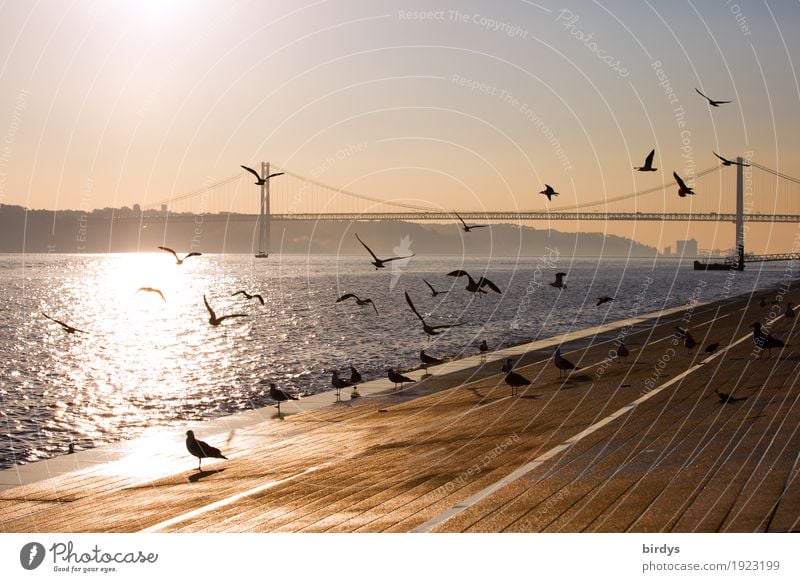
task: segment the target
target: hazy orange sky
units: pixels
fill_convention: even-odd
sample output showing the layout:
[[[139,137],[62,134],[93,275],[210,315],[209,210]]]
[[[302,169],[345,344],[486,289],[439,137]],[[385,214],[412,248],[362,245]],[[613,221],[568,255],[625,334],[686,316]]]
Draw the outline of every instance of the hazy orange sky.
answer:
[[[559,206],[603,199],[672,182],[673,169],[685,177],[718,164],[711,150],[733,157],[748,152],[756,162],[791,175],[800,175],[800,89],[796,64],[800,59],[800,6],[797,2],[701,1],[599,2],[362,2],[335,0],[300,3],[285,1],[45,0],[2,4],[0,18],[0,203],[52,209],[87,208],[154,202],[239,172],[239,165],[266,161],[335,186],[386,199],[408,199],[446,208],[499,210],[547,207],[539,192],[547,182],[560,191]],[[697,237],[702,247],[732,247],[732,225],[614,224],[606,229],[662,248],[680,238]],[[753,237],[771,236],[788,249],[797,225],[775,228],[753,227]],[[632,171],[654,147],[658,173]],[[733,103],[712,109],[694,89]],[[570,230],[568,223],[553,223],[555,229]]]

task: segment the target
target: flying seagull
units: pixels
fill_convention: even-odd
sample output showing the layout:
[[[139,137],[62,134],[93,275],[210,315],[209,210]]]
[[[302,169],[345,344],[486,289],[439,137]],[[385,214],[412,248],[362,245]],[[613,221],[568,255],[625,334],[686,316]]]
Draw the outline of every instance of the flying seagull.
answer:
[[[257,182],[254,183],[257,185],[265,185],[266,181],[273,177],[279,176],[285,173],[281,172],[269,174],[266,178],[261,178],[260,174],[253,169],[243,165],[239,167],[241,167],[252,174],[256,177]]]
[[[384,263],[396,260],[407,259],[416,255],[413,252],[411,255],[404,257],[393,257],[385,259],[379,259],[372,251],[360,238],[357,233],[354,234],[359,241],[366,249],[374,259],[372,263],[376,269],[383,268],[385,267]]]
[[[181,259],[178,256],[175,250],[169,247],[163,246],[158,246],[158,248],[165,251],[170,253],[174,256],[176,260],[176,264],[182,265],[185,260],[191,257],[196,256],[201,256],[201,253],[197,252],[191,252],[189,253]]]
[[[210,315],[209,319],[209,323],[213,326],[217,326],[221,324],[225,319],[231,318],[246,317],[246,314],[235,314],[225,315],[221,317],[217,317],[213,309],[209,304],[205,295],[203,297],[205,305]]]
[[[388,379],[394,383],[396,390],[398,383],[402,390],[402,384],[406,382],[413,382],[415,381],[397,372],[394,369],[390,368],[387,371]]]
[[[563,282],[563,278],[568,274],[561,272],[555,274],[556,280],[548,285],[561,289],[560,290],[566,289],[567,285]]]
[[[538,193],[545,195],[548,199],[548,201],[551,201],[553,196],[558,196],[559,194],[560,193],[554,191],[554,190],[550,185],[546,184],[545,185],[546,189]]]
[[[654,157],[655,152],[654,148],[648,155],[643,166],[633,168],[637,170],[644,172],[656,171],[658,169],[651,166],[653,162]]]
[[[687,187],[685,183],[679,175],[675,172],[673,172],[673,176],[677,183],[679,187],[678,195],[681,197],[685,197],[687,195],[694,195],[692,188]]]
[[[750,164],[743,163],[745,162],[740,163],[736,161],[729,160],[712,151],[712,152],[717,158],[721,160],[723,166],[727,166],[736,165],[749,168]]]
[[[42,314],[43,316],[52,321],[59,324],[66,333],[72,334],[77,332],[82,333],[89,333],[85,331],[74,327],[73,327],[46,314],[43,311]]]
[[[488,287],[495,292],[500,294],[501,290],[491,281],[488,278],[480,277],[477,282],[464,270],[456,270],[448,273],[448,276],[457,277],[461,277],[466,276],[468,279],[468,283],[465,289],[470,292],[475,293],[489,293],[482,288],[484,287]]]
[[[136,291],[139,292],[143,292],[141,291],[157,294],[161,297],[164,302],[166,302],[165,296],[163,295],[162,291],[156,288],[148,287],[141,287]]]
[[[341,302],[351,298],[354,298],[358,306],[363,306],[368,304],[372,305],[375,312],[378,316],[378,312],[373,301],[369,298],[362,299],[351,293],[343,295],[336,300],[336,302]]]
[[[232,294],[232,296],[242,295],[249,300],[254,299],[258,299],[262,306],[265,304],[263,297],[259,294],[250,294],[244,290],[240,290]]]
[[[596,306],[599,306],[603,304],[614,300],[614,298],[607,296],[600,296],[597,301]]]
[[[470,229],[485,227],[489,226],[487,225],[472,225],[468,226],[457,212],[454,209],[453,213],[454,212],[462,224],[463,225],[462,229],[466,232],[470,232],[472,230]]]
[[[423,325],[424,332],[430,336],[441,334],[442,332],[437,330],[460,326],[465,324],[464,323],[460,323],[445,325],[432,326],[427,324],[423,318],[416,309],[406,290],[405,295],[406,301],[416,316],[419,318]]]
[[[192,430],[188,430],[186,433],[186,447],[190,454],[198,458],[198,470],[201,470],[201,464],[202,458],[214,458],[227,459],[218,448],[213,447],[205,442],[196,439]]]
[[[297,400],[299,398],[283,390],[276,387],[274,383],[269,383],[269,391],[270,397],[278,403],[278,416],[282,418],[281,415],[280,406],[281,402],[284,402],[290,400]]]
[[[732,102],[730,101],[719,101],[710,99],[709,97],[702,93],[699,89],[695,88],[696,92],[706,99],[709,103],[709,105],[715,107],[719,107],[720,104],[724,104]]]
[[[427,280],[423,279],[426,285],[430,288],[432,295],[432,297],[435,297],[440,294],[446,294],[450,291],[437,291]]]

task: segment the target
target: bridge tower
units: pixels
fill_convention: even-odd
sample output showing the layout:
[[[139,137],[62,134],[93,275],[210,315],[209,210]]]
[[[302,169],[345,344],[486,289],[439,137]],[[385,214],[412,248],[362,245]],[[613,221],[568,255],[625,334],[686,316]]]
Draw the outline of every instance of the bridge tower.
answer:
[[[737,197],[736,204],[736,220],[735,224],[736,236],[736,267],[738,271],[744,271],[744,212],[744,173],[743,168],[744,160],[740,155],[737,159],[737,178],[736,193]]]
[[[268,258],[269,255],[270,223],[271,216],[270,211],[270,192],[269,188],[270,180],[267,179],[269,175],[269,163],[261,162],[261,175],[263,182],[260,187],[260,211],[258,223],[259,225],[259,238],[258,251],[255,258]]]

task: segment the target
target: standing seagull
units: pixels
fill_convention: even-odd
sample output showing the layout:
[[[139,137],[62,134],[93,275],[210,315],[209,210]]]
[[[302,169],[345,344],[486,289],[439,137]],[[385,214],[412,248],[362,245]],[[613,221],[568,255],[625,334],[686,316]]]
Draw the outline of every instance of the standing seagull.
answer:
[[[486,339],[482,340],[479,346],[479,350],[481,357],[482,360],[485,360],[487,354],[489,350],[488,343],[487,345]]]
[[[78,329],[67,324],[63,322],[53,318],[43,312],[42,313],[43,316],[52,321],[59,324],[66,333],[72,334],[77,332],[80,333],[88,333],[88,332]]]
[[[622,359],[624,358],[627,362],[627,358],[629,355],[629,351],[627,347],[625,346],[623,341],[620,341],[620,343],[616,350],[617,356],[618,358]]]
[[[395,384],[395,388],[396,390],[399,383],[401,390],[402,388],[402,384],[406,382],[413,382],[415,381],[397,372],[394,369],[390,368],[387,371],[389,380]]]
[[[774,348],[785,347],[784,342],[762,331],[762,326],[760,322],[756,322],[749,326],[754,328],[754,332],[753,339],[755,344],[759,350],[759,360],[761,357],[763,349],[768,351],[768,357],[771,357],[771,349]]]
[[[280,408],[280,403],[290,400],[297,400],[299,398],[283,390],[276,387],[274,383],[269,383],[269,391],[270,397],[278,403],[278,414],[279,418],[282,418]]]
[[[198,457],[198,471],[201,470],[201,464],[202,458],[214,458],[227,459],[218,448],[213,447],[205,442],[196,439],[192,430],[188,430],[186,433],[186,447],[191,455]]]
[[[342,389],[353,385],[349,382],[340,378],[338,374],[338,371],[334,370],[332,374],[332,384],[336,390],[336,402],[339,402],[341,400],[340,395],[341,388]]]
[[[477,228],[486,227],[489,225],[472,225],[468,226],[457,212],[454,209],[453,213],[454,212],[462,224],[463,225],[462,229],[466,232],[470,232],[472,229]]]
[[[691,334],[687,331],[685,336],[684,343],[685,346],[689,352],[696,347],[697,343],[696,341]]]
[[[750,164],[743,163],[745,162],[740,163],[736,161],[729,160],[712,151],[712,152],[717,158],[721,160],[723,166],[727,166],[736,165],[749,168]]]
[[[161,297],[164,302],[166,302],[165,296],[163,295],[162,291],[156,288],[148,287],[141,287],[136,291],[139,292],[143,292],[141,291],[157,294]]]
[[[378,311],[373,302],[370,298],[361,299],[354,294],[348,293],[338,298],[335,302],[341,302],[351,298],[354,298],[358,306],[363,306],[369,304],[372,306],[375,311],[376,315],[378,315]]]
[[[449,273],[448,276],[459,277],[467,276],[468,280],[466,290],[473,293],[489,293],[482,288],[487,285],[492,290],[501,294],[501,290],[491,281],[488,278],[480,277],[477,282],[465,271],[461,270],[456,270]]]
[[[561,356],[560,347],[557,347],[554,353],[554,364],[559,370],[560,378],[563,372],[571,370],[576,369],[575,365],[573,363]]]
[[[184,256],[183,259],[180,259],[177,254],[176,251],[169,247],[163,246],[158,246],[158,248],[165,251],[171,253],[175,257],[177,265],[182,265],[185,260],[191,257],[196,256],[201,256],[202,254],[198,252],[191,252]]]
[[[528,386],[532,384],[530,380],[515,372],[508,368],[505,375],[504,380],[512,389],[512,396],[518,395],[518,388],[522,386]]]
[[[787,319],[793,319],[795,315],[794,304],[791,302],[789,302],[784,313],[784,317]]]
[[[356,232],[355,236],[370,254],[374,260],[371,264],[375,266],[376,270],[385,267],[384,263],[390,262],[390,261],[406,259],[413,257],[416,254],[412,253],[411,255],[403,257],[393,257],[385,259],[379,259],[372,251],[360,238]]]
[[[430,336],[438,335],[438,334],[444,333],[436,330],[442,329],[446,329],[457,326],[464,325],[464,323],[459,323],[455,324],[432,326],[428,325],[416,309],[406,290],[405,295],[406,301],[416,316],[419,318],[423,325],[424,332]]]
[[[243,165],[241,165],[242,168],[254,175],[257,181],[254,183],[257,185],[265,185],[266,181],[273,177],[279,176],[285,173],[281,172],[269,174],[266,178],[261,178],[260,174],[253,169]]]
[[[350,369],[351,371],[350,382],[353,386],[353,390],[351,394],[351,399],[361,397],[357,390],[357,385],[362,382],[362,376],[351,364]]]
[[[705,348],[705,352],[711,354],[715,353],[718,348],[720,347],[720,343],[719,342],[715,342],[710,344]]]
[[[715,107],[719,107],[720,104],[724,104],[732,102],[730,101],[721,101],[713,100],[708,97],[699,90],[700,89],[695,88],[696,92],[706,99],[709,103],[709,105]]]
[[[655,152],[654,148],[648,155],[643,166],[633,168],[637,170],[644,172],[652,172],[657,170],[657,168],[652,167]]]
[[[545,185],[546,189],[538,193],[545,195],[548,199],[548,201],[551,201],[553,196],[558,196],[559,194],[558,192],[554,191],[554,190],[550,185],[546,184]]]
[[[443,360],[434,357],[427,354],[421,349],[419,357],[425,371],[425,377],[431,376],[428,372],[428,366],[442,364]]]
[[[561,272],[555,274],[556,279],[555,282],[549,284],[549,285],[562,290],[567,288],[567,285],[563,282],[563,278],[568,274]]]
[[[217,326],[221,324],[225,319],[231,318],[246,317],[246,314],[235,314],[225,315],[221,317],[217,317],[214,311],[207,301],[205,294],[203,297],[205,305],[210,315],[209,319],[209,323],[213,326]]]
[[[685,183],[679,175],[675,172],[673,172],[673,176],[677,183],[679,187],[678,193],[679,197],[684,197],[687,195],[694,195],[692,188],[687,187]]]
[[[437,291],[427,280],[423,279],[426,285],[430,288],[432,295],[432,297],[436,297],[440,294],[446,294],[450,291]]]
[[[258,299],[262,306],[265,304],[263,297],[259,294],[250,294],[244,290],[240,290],[232,294],[232,296],[242,295],[249,300],[254,299]]]

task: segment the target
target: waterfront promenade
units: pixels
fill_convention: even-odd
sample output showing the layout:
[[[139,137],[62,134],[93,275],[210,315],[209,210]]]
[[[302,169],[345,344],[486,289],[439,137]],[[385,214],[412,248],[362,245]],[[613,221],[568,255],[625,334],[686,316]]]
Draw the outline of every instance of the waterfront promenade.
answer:
[[[283,421],[269,408],[185,427],[224,452],[230,460],[204,460],[202,473],[184,447],[182,429],[1,472],[0,532],[430,532],[784,532],[800,530],[800,395],[797,320],[780,317],[787,301],[800,302],[798,285],[712,304],[673,309],[656,318],[644,317],[495,352],[484,363],[478,356],[430,368],[434,376],[395,391],[386,379],[359,386],[362,397],[334,404],[333,392],[282,405]],[[751,323],[772,321],[769,331],[789,345],[760,355],[753,342]],[[508,356],[517,361],[515,370],[533,382],[513,397],[500,369]],[[561,378],[551,356],[557,345],[580,368]],[[674,333],[675,326],[688,327],[698,344],[691,352]],[[625,362],[613,357],[617,340],[623,338],[631,353]],[[717,391],[742,399],[732,403],[722,403]],[[781,304],[759,307],[760,296]],[[706,353],[705,346],[719,341],[716,353]]]

